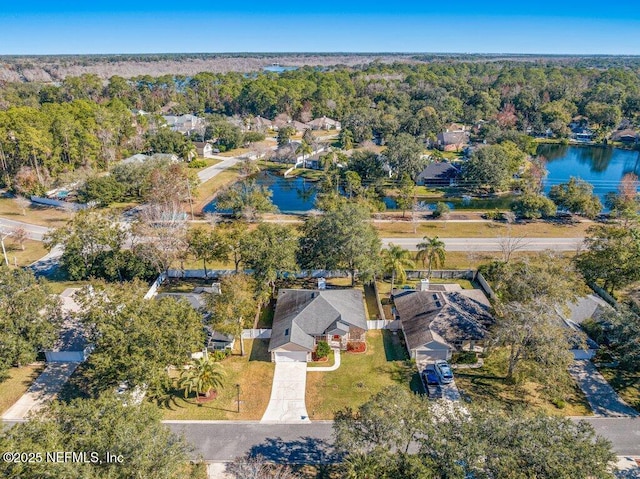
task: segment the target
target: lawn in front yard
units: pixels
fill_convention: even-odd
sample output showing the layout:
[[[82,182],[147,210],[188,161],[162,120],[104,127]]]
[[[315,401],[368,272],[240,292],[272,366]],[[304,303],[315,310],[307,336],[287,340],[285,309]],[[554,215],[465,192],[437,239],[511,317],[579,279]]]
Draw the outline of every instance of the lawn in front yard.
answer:
[[[23,267],[27,266],[41,258],[49,252],[43,242],[32,240],[27,240],[23,242],[24,251],[17,242],[15,242],[9,237],[5,242],[7,258],[11,266]]]
[[[184,391],[176,389],[172,391],[172,395],[166,403],[158,405],[163,415],[163,419],[170,420],[260,420],[269,402],[274,371],[274,364],[270,360],[270,356],[267,350],[268,346],[268,340],[245,340],[245,357],[239,356],[239,350],[221,362],[226,374],[224,389],[218,391],[217,398],[209,402],[197,404],[194,394],[184,400]],[[236,391],[236,384],[240,384],[240,413],[237,413]]]
[[[37,378],[44,368],[44,364],[38,363],[19,367],[14,367],[7,370],[5,378],[0,377],[0,414],[2,414],[10,408],[26,391],[36,378]]]
[[[409,360],[406,350],[401,344],[398,336],[387,330],[372,330],[367,333],[367,352],[359,354],[345,352],[341,353],[341,365],[337,370],[329,372],[307,372],[306,402],[307,410],[312,420],[333,419],[335,412],[346,407],[356,408],[387,386],[403,387],[422,392],[422,386],[414,363]]]
[[[640,371],[633,372],[631,371],[626,371],[619,368],[603,368],[603,367],[598,370],[625,402],[640,412]]]
[[[0,196],[0,217],[32,224],[50,227],[56,227],[63,226],[74,215],[60,208],[45,206],[40,206],[33,204],[26,208],[24,216],[19,206],[12,198],[5,196]]]
[[[463,397],[468,397],[472,403],[489,407],[510,410],[521,408],[528,412],[540,411],[550,415],[573,416],[587,416],[592,414],[585,396],[572,379],[568,377],[571,387],[563,408],[558,408],[542,394],[542,385],[534,382],[528,382],[517,386],[509,384],[506,380],[506,350],[496,350],[484,360],[484,364],[481,368],[459,369],[454,369],[455,382]]]

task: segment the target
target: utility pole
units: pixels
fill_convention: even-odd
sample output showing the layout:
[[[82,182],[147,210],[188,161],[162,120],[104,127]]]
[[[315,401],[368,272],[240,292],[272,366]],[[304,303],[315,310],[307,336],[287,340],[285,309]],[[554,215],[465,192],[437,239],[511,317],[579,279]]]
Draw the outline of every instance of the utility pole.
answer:
[[[194,214],[193,203],[191,192],[191,189],[189,181],[188,177],[186,180],[187,184],[190,207],[191,215],[191,219],[193,222],[194,218]]]
[[[6,238],[12,234],[13,233],[0,233],[0,242],[2,249],[6,266],[9,266],[9,263],[5,247],[4,240]]]
[[[237,413],[240,413],[240,384],[236,384],[237,396]]]

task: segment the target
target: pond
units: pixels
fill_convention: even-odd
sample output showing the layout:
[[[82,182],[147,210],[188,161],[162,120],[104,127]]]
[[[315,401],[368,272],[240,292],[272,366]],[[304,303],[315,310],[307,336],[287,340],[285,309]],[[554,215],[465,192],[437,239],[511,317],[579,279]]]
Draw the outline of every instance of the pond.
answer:
[[[544,188],[547,193],[553,185],[566,182],[573,176],[578,177],[594,185],[594,193],[604,202],[604,197],[608,192],[616,191],[623,176],[629,173],[633,173],[640,176],[640,152],[607,147],[593,146],[572,146],[552,144],[543,144],[538,147],[538,155],[544,157],[547,161],[548,176],[545,181]]]
[[[314,183],[301,177],[285,178],[266,171],[262,171],[255,176],[256,183],[269,189],[272,193],[272,201],[280,212],[289,214],[304,213],[313,210],[317,193]],[[216,211],[215,200],[204,206],[203,212],[212,212]]]

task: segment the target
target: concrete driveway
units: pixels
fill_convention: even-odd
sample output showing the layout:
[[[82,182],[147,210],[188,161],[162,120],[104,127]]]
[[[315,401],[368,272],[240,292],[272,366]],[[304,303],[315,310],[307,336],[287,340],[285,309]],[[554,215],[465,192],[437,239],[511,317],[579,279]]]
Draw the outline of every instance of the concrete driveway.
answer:
[[[586,396],[594,415],[608,417],[637,417],[639,413],[625,403],[589,360],[576,360],[569,368],[570,373]]]
[[[275,370],[269,404],[261,420],[262,423],[289,423],[310,422],[307,412],[305,402],[307,363],[300,361],[294,361],[292,362],[277,362],[275,366]]]
[[[45,369],[33,383],[24,395],[10,408],[3,414],[2,419],[7,420],[21,420],[26,418],[28,413],[37,411],[42,408],[51,400],[55,397],[75,370],[79,363],[75,362],[68,362],[66,363],[48,363]]]

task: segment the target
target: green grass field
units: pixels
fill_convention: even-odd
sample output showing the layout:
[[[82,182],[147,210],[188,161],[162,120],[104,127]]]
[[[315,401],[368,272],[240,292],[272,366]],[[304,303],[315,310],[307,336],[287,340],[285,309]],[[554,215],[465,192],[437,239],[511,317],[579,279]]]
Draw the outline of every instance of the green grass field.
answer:
[[[44,364],[36,364],[10,368],[6,373],[6,377],[0,379],[0,414],[4,413],[10,407],[23,395],[35,379],[37,378],[44,368]]]
[[[358,354],[345,352],[341,353],[341,366],[337,370],[329,372],[307,372],[306,406],[311,420],[332,419],[335,412],[346,407],[356,408],[387,386],[405,387],[422,393],[422,387],[415,366],[408,358],[406,351],[399,341],[397,336],[386,330],[376,330],[367,332],[367,352]]]
[[[268,340],[245,340],[246,356],[239,356],[239,344],[236,340],[238,351],[221,362],[226,374],[224,387],[219,391],[217,398],[205,403],[197,403],[194,394],[184,400],[183,390],[173,390],[170,400],[163,404],[159,404],[164,420],[259,420],[266,409],[270,396],[274,370],[274,363],[270,362],[270,357],[267,351]],[[236,384],[240,384],[240,413],[237,413],[237,395]]]

